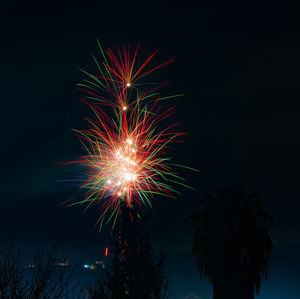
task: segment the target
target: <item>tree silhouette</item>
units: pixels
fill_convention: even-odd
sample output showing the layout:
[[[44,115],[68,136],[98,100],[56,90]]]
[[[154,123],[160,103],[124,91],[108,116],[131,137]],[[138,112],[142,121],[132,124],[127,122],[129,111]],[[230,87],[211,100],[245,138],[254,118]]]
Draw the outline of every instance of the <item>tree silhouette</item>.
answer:
[[[196,227],[193,239],[193,253],[197,261],[198,268],[201,278],[207,277],[212,284],[213,290],[213,299],[253,299],[255,289],[258,294],[263,279],[267,277],[269,266],[269,261],[273,247],[269,232],[271,221],[270,215],[263,209],[262,204],[257,198],[257,194],[253,193],[249,194],[243,185],[233,185],[223,187],[216,196],[206,195],[200,202],[200,207],[199,211],[190,216]]]
[[[96,283],[95,288],[91,289],[90,298],[119,299],[161,299],[166,298],[167,284],[167,280],[163,273],[163,263],[164,257],[162,252],[158,263],[153,262],[153,253],[148,236],[144,231],[142,217],[137,214],[136,211],[123,205],[114,231],[114,239],[112,251],[113,255],[111,271],[107,271],[104,278],[105,284],[101,276]]]
[[[20,251],[11,244],[9,247],[0,250],[0,298],[21,299],[63,299],[88,298],[85,289],[79,287],[79,285],[73,285],[71,281],[73,271],[68,267],[62,267],[58,265],[59,260],[54,244],[51,248],[42,247],[34,257],[34,262],[30,268],[24,266],[21,258]]]

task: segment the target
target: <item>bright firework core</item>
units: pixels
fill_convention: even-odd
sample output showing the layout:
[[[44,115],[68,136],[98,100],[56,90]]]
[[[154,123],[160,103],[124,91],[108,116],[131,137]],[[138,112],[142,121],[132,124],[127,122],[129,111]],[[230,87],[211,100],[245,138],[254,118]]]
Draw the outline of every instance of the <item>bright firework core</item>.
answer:
[[[120,197],[121,196],[127,195],[127,198],[129,198],[136,184],[138,177],[139,168],[137,162],[136,150],[134,145],[132,139],[129,138],[123,142],[121,147],[112,152],[112,154],[108,156],[107,167],[105,170],[107,176],[107,180],[106,182],[107,186],[113,194]]]

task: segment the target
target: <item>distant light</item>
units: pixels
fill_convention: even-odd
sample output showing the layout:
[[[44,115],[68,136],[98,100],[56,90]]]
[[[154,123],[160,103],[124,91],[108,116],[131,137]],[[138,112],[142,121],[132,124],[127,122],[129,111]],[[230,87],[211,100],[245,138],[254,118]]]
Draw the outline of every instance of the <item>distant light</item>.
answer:
[[[31,264],[27,266],[30,268],[35,268],[35,264]]]
[[[108,256],[108,252],[109,248],[107,246],[105,249],[105,256],[107,257]]]
[[[122,108],[125,112],[127,110],[127,106],[123,106]]]
[[[126,85],[128,87],[132,86],[130,85],[132,84],[128,82]]]
[[[86,269],[93,270],[97,269],[96,268],[96,266],[94,265],[85,264],[83,267]]]
[[[127,139],[127,143],[131,145],[133,142],[131,139]]]

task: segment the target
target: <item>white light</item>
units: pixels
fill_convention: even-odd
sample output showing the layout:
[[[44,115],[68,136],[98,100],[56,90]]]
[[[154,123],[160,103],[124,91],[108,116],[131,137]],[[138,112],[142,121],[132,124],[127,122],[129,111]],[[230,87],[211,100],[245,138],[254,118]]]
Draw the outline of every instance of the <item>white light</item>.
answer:
[[[113,182],[110,180],[111,179],[107,180],[107,184],[111,184]]]
[[[129,82],[125,85],[128,87],[132,86],[131,85]]]
[[[124,176],[125,180],[129,181],[130,179],[131,181],[132,175],[129,173],[125,173]]]
[[[127,143],[130,144],[132,144],[133,143],[131,139],[127,139]]]
[[[119,197],[120,196],[123,194],[120,192],[117,193]]]
[[[127,110],[127,106],[123,106],[122,108],[125,112]]]

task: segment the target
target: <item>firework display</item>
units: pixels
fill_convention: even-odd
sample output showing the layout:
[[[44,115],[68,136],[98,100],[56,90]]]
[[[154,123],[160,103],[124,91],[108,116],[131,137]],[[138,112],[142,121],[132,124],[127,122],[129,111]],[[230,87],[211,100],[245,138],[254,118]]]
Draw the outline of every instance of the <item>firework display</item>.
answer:
[[[179,177],[173,169],[180,165],[173,164],[167,154],[170,143],[177,141],[177,137],[184,134],[175,130],[178,123],[172,123],[170,117],[174,112],[174,107],[164,108],[163,101],[181,95],[161,96],[158,90],[166,84],[155,84],[142,82],[146,76],[158,69],[172,62],[172,60],[150,67],[157,51],[152,54],[141,63],[136,62],[140,59],[138,47],[133,51],[128,47],[117,48],[114,52],[110,49],[103,51],[99,43],[99,48],[102,54],[102,63],[92,56],[97,67],[97,74],[92,73],[82,70],[87,77],[78,87],[85,95],[83,99],[90,107],[94,114],[94,119],[88,119],[88,128],[84,130],[74,130],[85,150],[85,154],[72,163],[82,164],[85,174],[81,187],[86,190],[84,199],[75,203],[97,204],[101,212],[99,219],[102,226],[103,221],[108,222],[112,219],[116,220],[122,202],[131,207],[146,205],[151,206],[151,200],[155,194],[171,197],[177,192],[173,187],[174,183],[185,185],[183,179]]]

